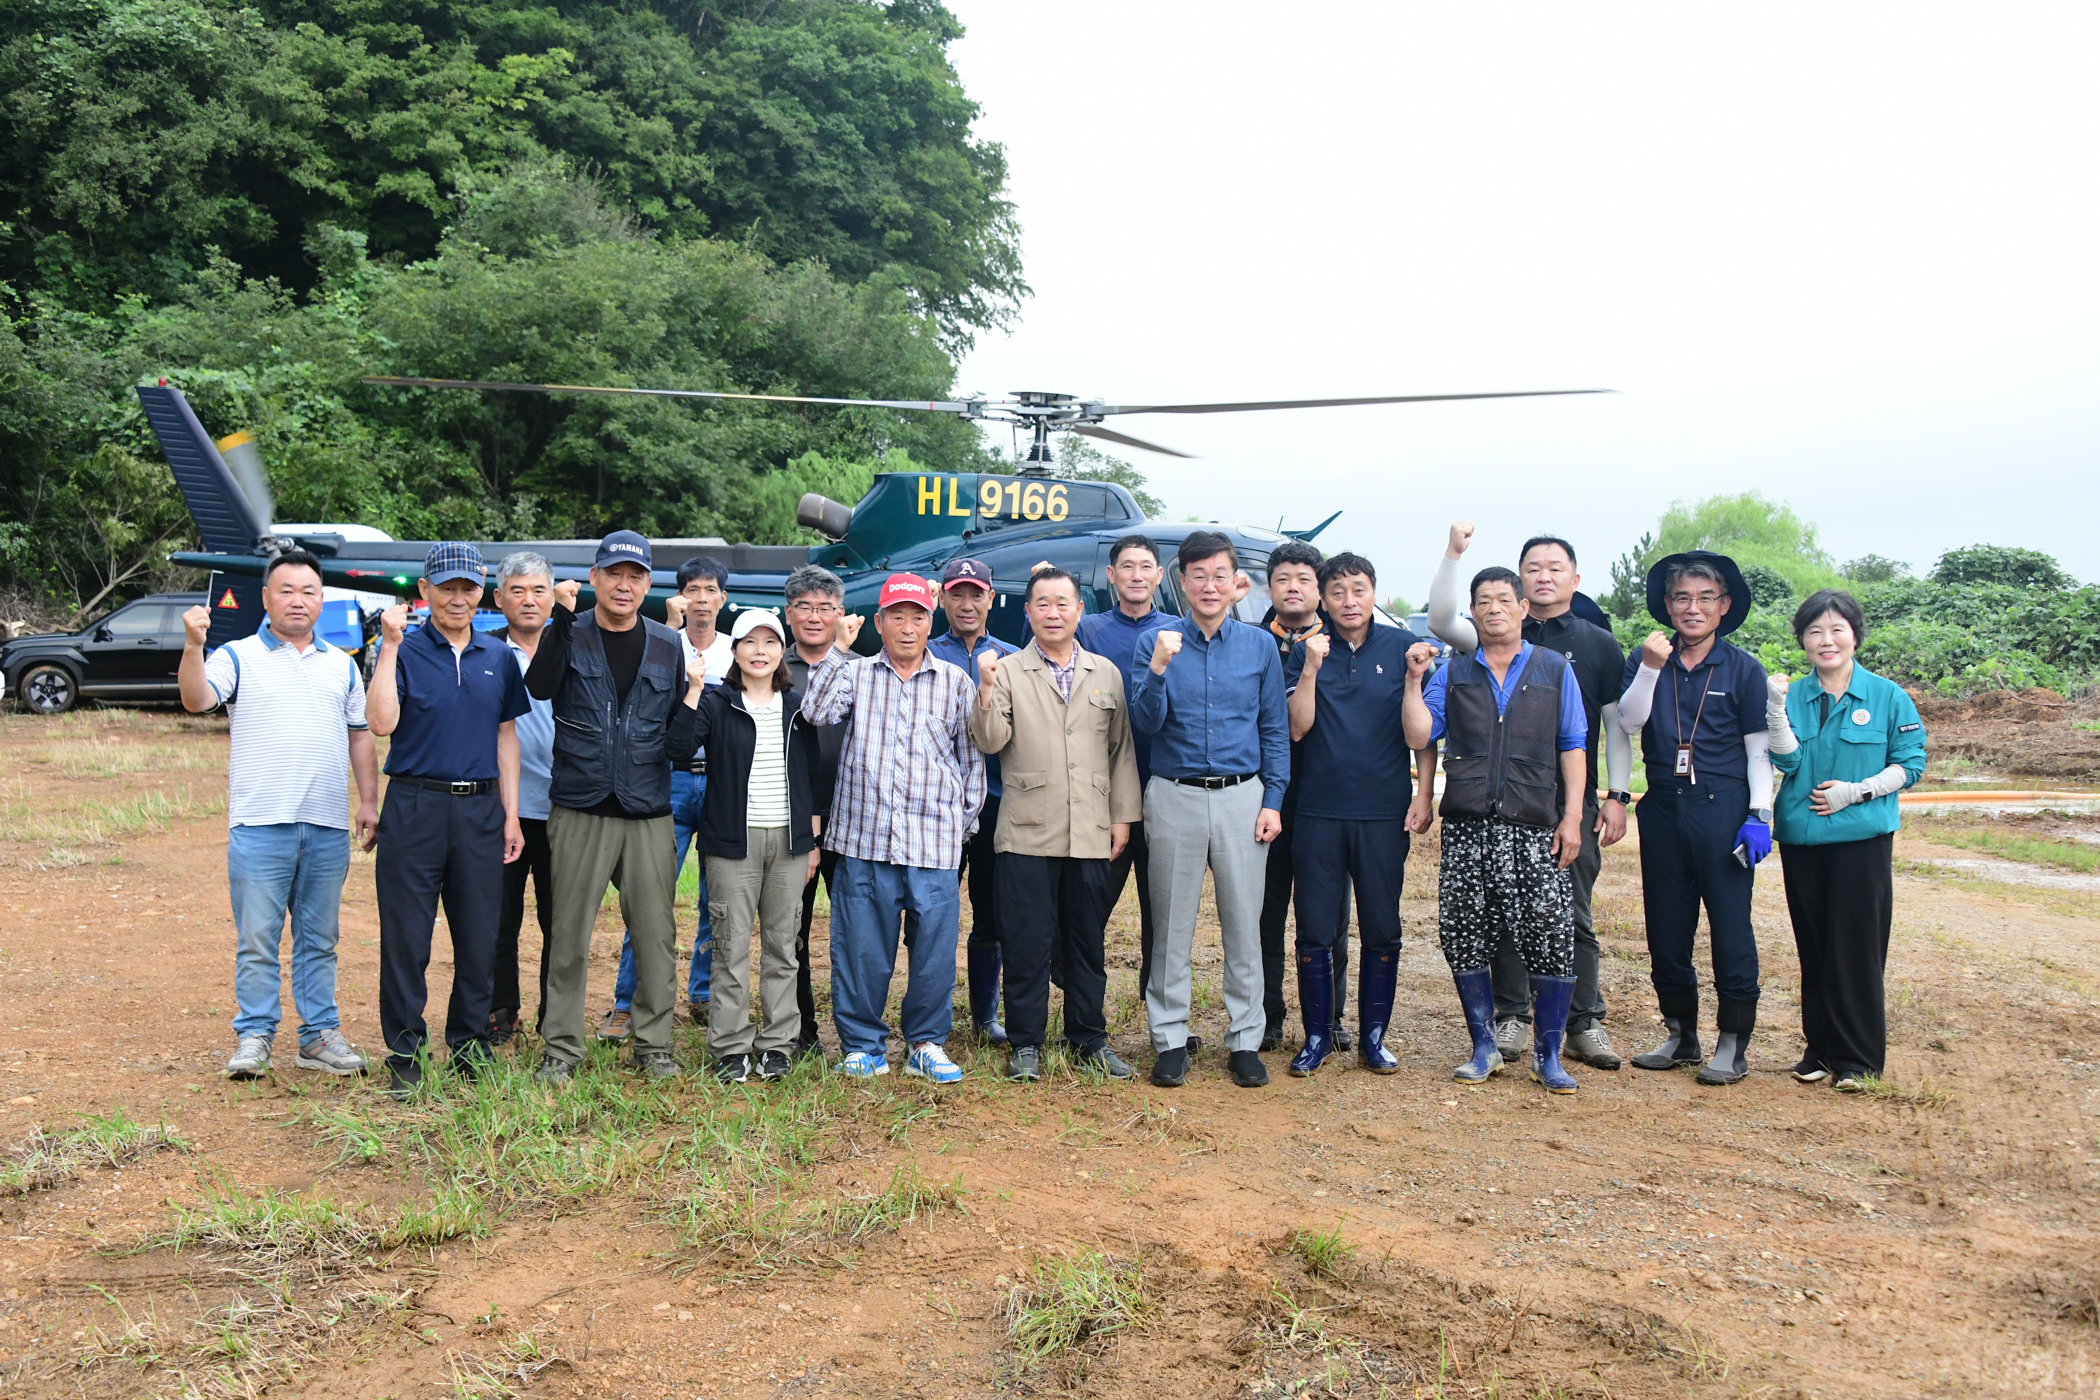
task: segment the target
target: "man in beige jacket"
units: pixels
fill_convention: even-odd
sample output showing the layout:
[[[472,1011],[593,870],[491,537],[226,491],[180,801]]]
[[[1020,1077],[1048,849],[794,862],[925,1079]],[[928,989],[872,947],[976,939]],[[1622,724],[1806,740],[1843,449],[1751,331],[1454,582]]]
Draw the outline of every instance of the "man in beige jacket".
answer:
[[[1122,675],[1111,662],[1077,648],[1076,632],[1083,610],[1077,581],[1062,569],[1041,566],[1031,579],[1024,601],[1034,640],[1010,658],[980,657],[977,701],[968,714],[968,732],[980,751],[1000,757],[1005,791],[995,835],[995,901],[1003,953],[1010,1080],[1039,1079],[1053,961],[1061,972],[1066,1040],[1081,1061],[1116,1079],[1130,1079],[1135,1071],[1106,1044],[1104,928],[1115,898],[1109,871],[1143,808]]]

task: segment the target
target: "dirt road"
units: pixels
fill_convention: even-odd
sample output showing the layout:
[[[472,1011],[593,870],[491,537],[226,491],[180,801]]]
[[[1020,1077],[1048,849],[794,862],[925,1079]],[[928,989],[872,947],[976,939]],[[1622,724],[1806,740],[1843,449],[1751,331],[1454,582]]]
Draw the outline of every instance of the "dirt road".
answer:
[[[0,1206],[0,1385],[12,1396],[172,1393],[341,1395],[952,1396],[1067,1386],[1097,1395],[2044,1396],[2100,1391],[2100,1012],[2100,896],[1976,879],[1966,851],[1903,838],[1891,967],[1889,1092],[1866,1099],[1795,1085],[1797,975],[1776,869],[1760,872],[1757,913],[1765,992],[1749,1081],[1703,1090],[1686,1075],[1577,1070],[1580,1094],[1555,1100],[1513,1073],[1471,1090],[1449,1081],[1464,1038],[1434,930],[1434,838],[1418,846],[1408,873],[1395,1077],[1335,1067],[1256,1092],[1233,1089],[1213,1048],[1181,1091],[1102,1084],[1060,1069],[1039,1087],[1008,1086],[981,1050],[961,1087],[939,1093],[898,1077],[865,1088],[804,1070],[785,1084],[727,1089],[699,1076],[663,1095],[596,1061],[563,1102],[514,1073],[401,1109],[363,1085],[288,1070],[255,1085],[226,1084],[232,936],[224,889],[223,727],[171,715],[86,713],[59,722],[0,716],[0,1139],[18,1149]],[[1609,851],[1598,900],[1611,1031],[1626,1051],[1654,1035],[1632,845]],[[1008,1330],[1017,1288],[1031,1319],[1086,1318],[1047,1271],[1060,1259],[1131,1284],[1128,1325],[1028,1366]],[[356,859],[345,895],[340,1003],[351,1040],[375,1046],[377,938],[369,857]],[[1112,928],[1114,1042],[1144,1066],[1133,901]],[[617,915],[601,923],[592,969],[594,1009],[609,998]],[[1197,1030],[1222,1043],[1213,924]],[[441,939],[430,1004],[440,1020],[449,971]],[[77,1130],[102,1115],[100,1159]],[[119,1109],[175,1146],[106,1119]]]

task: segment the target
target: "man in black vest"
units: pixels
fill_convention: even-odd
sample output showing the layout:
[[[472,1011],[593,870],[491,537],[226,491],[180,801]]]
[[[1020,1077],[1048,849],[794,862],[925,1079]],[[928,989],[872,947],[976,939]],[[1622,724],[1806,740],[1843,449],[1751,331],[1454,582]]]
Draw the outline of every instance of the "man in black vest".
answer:
[[[1410,648],[1403,720],[1408,747],[1421,749],[1448,735],[1439,888],[1440,938],[1461,999],[1474,1054],[1453,1072],[1459,1082],[1480,1083],[1504,1066],[1495,1036],[1491,961],[1506,930],[1524,957],[1533,999],[1533,1078],[1554,1093],[1574,1093],[1578,1086],[1559,1061],[1575,984],[1573,891],[1568,869],[1581,851],[1587,731],[1581,693],[1564,657],[1522,639],[1528,608],[1515,572],[1494,566],[1475,574],[1469,591],[1479,647],[1429,676],[1435,649],[1427,642]]]
[[[553,613],[524,680],[531,696],[552,702],[555,725],[548,831],[555,897],[554,925],[546,970],[543,1079],[566,1082],[583,1055],[587,961],[593,930],[608,882],[617,886],[637,970],[630,1060],[653,1079],[679,1074],[671,1043],[676,999],[673,906],[677,865],[673,839],[668,720],[686,688],[684,655],[677,632],[639,616],[651,584],[650,542],[631,531],[618,531],[603,538],[590,574],[596,605],[586,618],[574,614],[580,585],[571,580],[556,584]]]

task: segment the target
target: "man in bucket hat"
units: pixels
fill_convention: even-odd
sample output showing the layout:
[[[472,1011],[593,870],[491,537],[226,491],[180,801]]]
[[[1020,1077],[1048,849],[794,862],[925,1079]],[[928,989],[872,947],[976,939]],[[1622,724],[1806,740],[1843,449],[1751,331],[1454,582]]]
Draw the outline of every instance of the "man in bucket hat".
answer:
[[[1708,913],[1718,1006],[1716,1050],[1696,1075],[1700,1084],[1729,1085],[1744,1078],[1759,993],[1758,956],[1751,919],[1754,867],[1771,849],[1771,811],[1774,788],[1764,704],[1767,676],[1757,659],[1725,640],[1747,617],[1752,597],[1735,560],[1706,550],[1661,558],[1647,573],[1649,612],[1676,633],[1653,632],[1627,664],[1617,718],[1625,732],[1640,733],[1649,789],[1638,805],[1645,920],[1654,986],[1668,1033],[1660,1045],[1631,1061],[1642,1069],[1665,1070],[1701,1062],[1697,978],[1692,956],[1700,906]]]

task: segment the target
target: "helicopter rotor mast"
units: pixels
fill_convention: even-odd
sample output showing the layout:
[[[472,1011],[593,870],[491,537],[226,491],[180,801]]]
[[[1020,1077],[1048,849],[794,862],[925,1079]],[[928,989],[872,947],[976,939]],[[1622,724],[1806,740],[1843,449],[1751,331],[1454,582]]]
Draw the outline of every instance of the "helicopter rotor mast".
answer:
[[[1052,391],[1014,391],[1009,398],[991,399],[979,393],[958,401],[883,400],[616,386],[592,386],[365,375],[363,383],[381,387],[703,399],[846,407],[872,407],[914,412],[947,413],[977,422],[1004,422],[1029,431],[1030,444],[1015,466],[1018,475],[1052,475],[1055,464],[1049,441],[1051,433],[1067,432],[1186,460],[1194,455],[1100,426],[1105,418],[1118,415],[1230,413],[1435,402],[1604,394],[1615,391],[1604,389],[1520,391],[1183,404],[1115,404]]]

